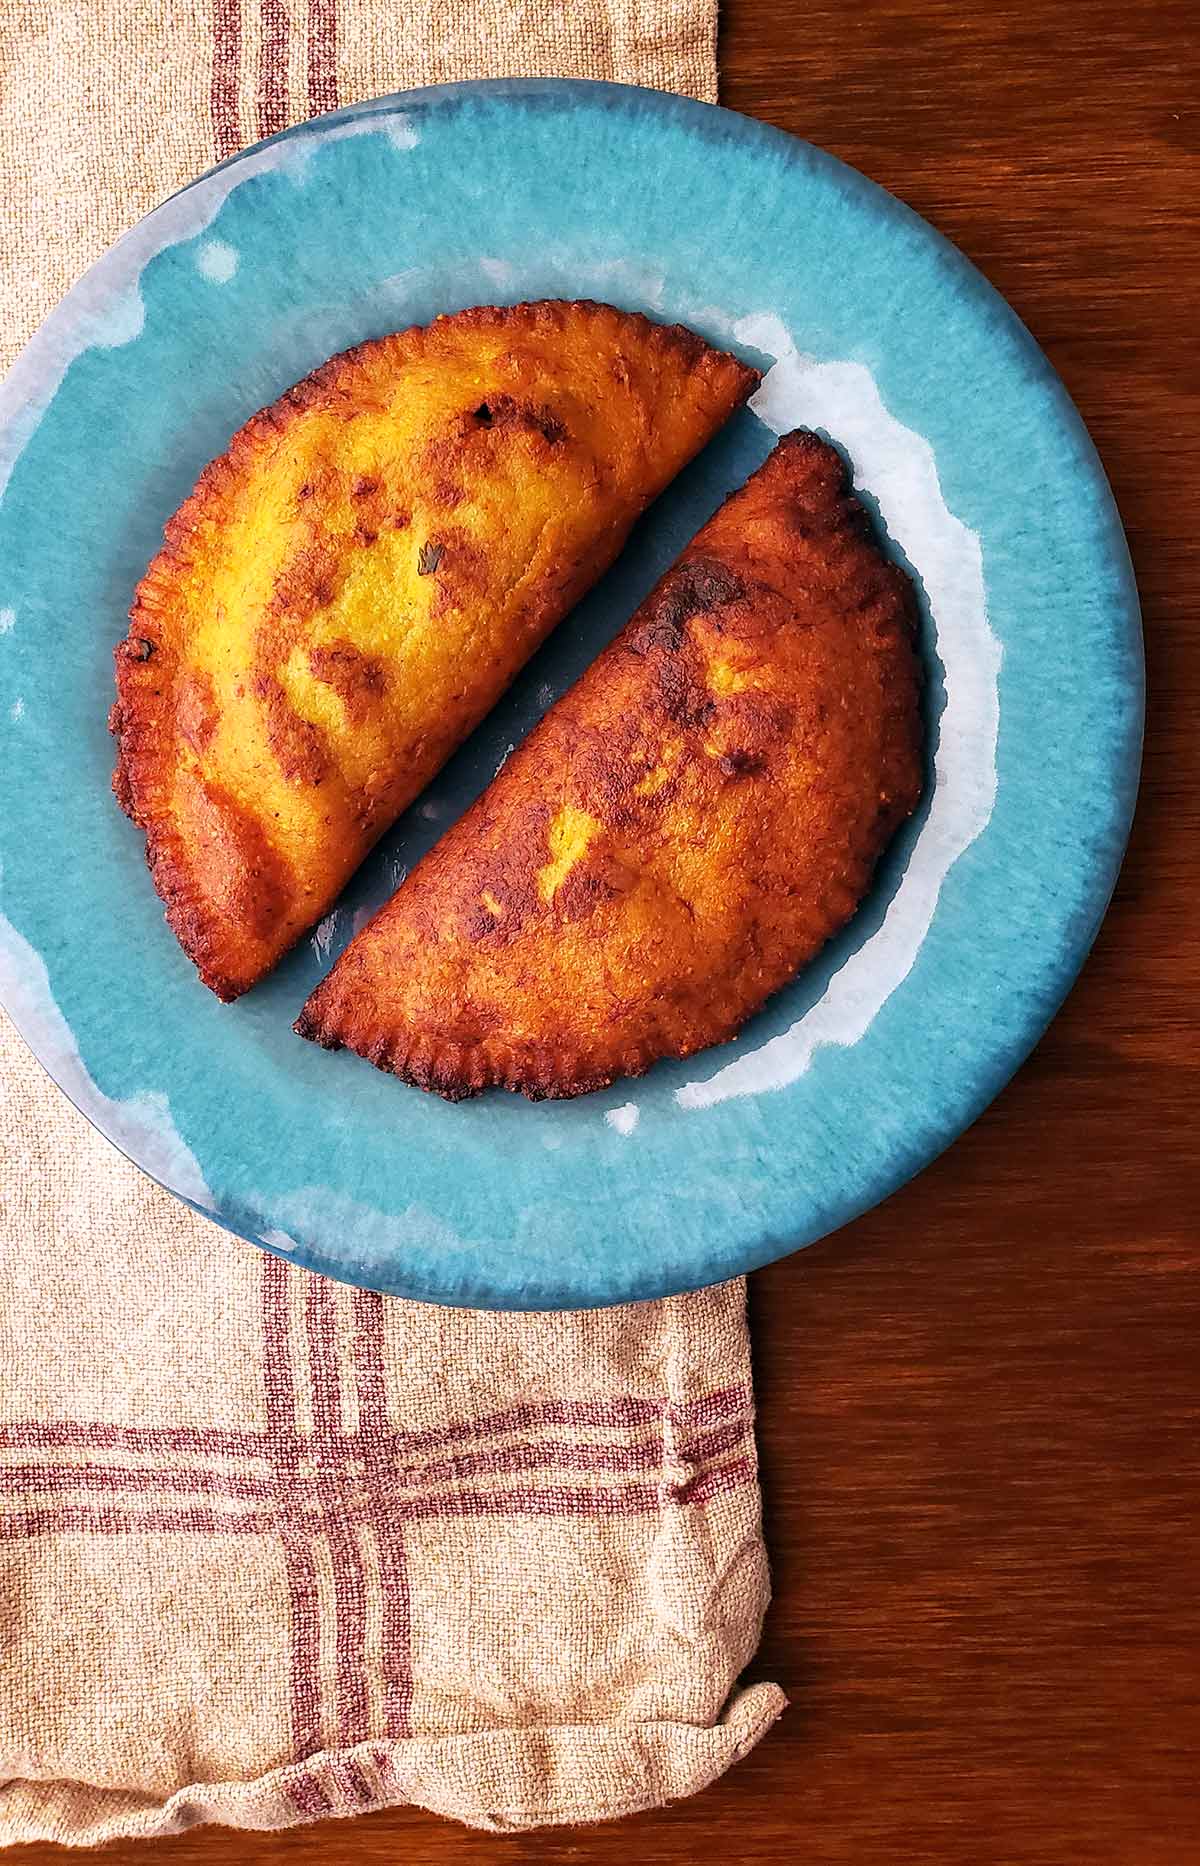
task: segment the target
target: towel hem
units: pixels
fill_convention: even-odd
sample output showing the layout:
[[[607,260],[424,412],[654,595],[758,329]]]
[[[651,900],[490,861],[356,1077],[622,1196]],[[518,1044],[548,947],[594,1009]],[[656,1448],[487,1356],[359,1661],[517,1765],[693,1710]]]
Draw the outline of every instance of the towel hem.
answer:
[[[546,1725],[369,1742],[278,1767],[250,1781],[189,1784],[160,1801],[134,1792],[66,1781],[9,1780],[0,1790],[0,1845],[42,1842],[82,1846],[117,1839],[161,1837],[211,1822],[248,1830],[271,1830],[410,1804],[479,1829],[498,1832],[611,1820],[689,1796],[708,1786],[757,1744],[787,1705],[777,1685],[760,1683],[736,1695],[718,1724],[706,1727],[668,1721],[601,1725]]]

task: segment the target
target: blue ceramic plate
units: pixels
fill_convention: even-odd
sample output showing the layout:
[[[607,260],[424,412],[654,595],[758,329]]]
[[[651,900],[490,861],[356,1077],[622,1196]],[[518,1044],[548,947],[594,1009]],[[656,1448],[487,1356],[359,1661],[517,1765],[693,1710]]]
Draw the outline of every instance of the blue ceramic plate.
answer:
[[[1032,1047],[1093,940],[1114,881],[1135,795],[1143,702],[1138,609],[1122,530],[1100,463],[1062,386],[1021,324],[964,258],[896,200],[816,149],[739,116],[638,89],[552,81],[475,84],[413,93],[336,115],[238,156],[158,209],[91,271],[47,321],[2,391],[0,461],[0,994],[35,1052],[88,1117],[150,1174],[227,1227],[327,1274],[414,1297],[495,1308],[581,1306],[679,1291],[766,1263],[851,1219],[923,1166],[978,1114]],[[592,297],[688,324],[767,371],[757,398],[648,516],[618,565],[363,869],[338,909],[264,985],[231,1008],[204,991],[164,923],[135,832],[109,797],[111,650],[164,521],[241,421],[334,351],[446,310],[541,297]],[[873,893],[849,929],[731,1044],[575,1102],[534,1106],[499,1093],[453,1107],[292,1035],[292,1017],[354,929],[491,777],[511,746],[591,659],[713,508],[798,424],[837,440],[895,556],[913,571],[924,607],[931,782],[926,804],[887,856]]]

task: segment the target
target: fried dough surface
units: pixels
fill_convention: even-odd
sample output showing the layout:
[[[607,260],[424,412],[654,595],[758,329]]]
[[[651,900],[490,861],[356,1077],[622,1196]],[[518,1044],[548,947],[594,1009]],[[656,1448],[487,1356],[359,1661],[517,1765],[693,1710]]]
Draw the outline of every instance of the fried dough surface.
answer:
[[[922,735],[915,604],[909,580],[880,553],[834,448],[801,431],[783,439],[766,463],[700,532],[623,631],[510,758],[494,782],[355,939],[305,1005],[296,1030],[329,1047],[347,1046],[402,1079],[455,1100],[499,1084],[534,1098],[575,1096],[727,1039],[849,919],[867,889],[878,855],[920,799]]]
[[[748,395],[758,376],[688,331],[596,304],[544,302],[505,309],[478,307],[337,356],[244,426],[166,528],[166,544],[137,589],[129,634],[116,651],[117,799],[147,835],[147,858],[176,936],[212,990],[229,999],[253,985],[326,910],[371,846],[487,712],[526,659],[618,554],[635,519]]]

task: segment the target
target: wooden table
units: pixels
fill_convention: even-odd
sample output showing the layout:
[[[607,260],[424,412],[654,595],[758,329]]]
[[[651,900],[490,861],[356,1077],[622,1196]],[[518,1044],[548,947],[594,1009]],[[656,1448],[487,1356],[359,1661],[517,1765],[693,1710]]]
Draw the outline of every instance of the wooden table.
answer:
[[[477,1836],[409,1810],[262,1837],[206,1829],[169,1842],[109,1849],[106,1861],[243,1866],[269,1861],[492,1862],[853,1862],[853,1866],[1186,1866],[1200,1860],[1200,1170],[1200,936],[1200,757],[1200,165],[1197,161],[1200,17],[1192,0],[898,0],[851,8],[824,0],[727,0],[722,39],[725,102],[815,140],[894,190],[954,239],[1006,294],[1061,370],[1099,445],[1125,517],[1142,590],[1151,706],[1141,811],[1115,904],[1079,985],[1033,1059],[975,1128],[917,1181],[840,1235],[754,1278],[752,1293],[766,1509],[776,1595],[755,1674],[783,1682],[793,1707],[755,1753],[712,1790],[682,1806],[601,1829],[512,1838]],[[57,1848],[31,1848],[22,1862],[66,1860]]]

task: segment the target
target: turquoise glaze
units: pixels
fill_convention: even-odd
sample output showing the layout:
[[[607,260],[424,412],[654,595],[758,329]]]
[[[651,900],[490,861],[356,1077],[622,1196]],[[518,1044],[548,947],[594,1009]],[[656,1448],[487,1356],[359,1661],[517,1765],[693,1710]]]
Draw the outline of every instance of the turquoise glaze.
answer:
[[[750,120],[671,97],[605,85],[520,81],[441,87],[346,111],[239,156],[162,206],[100,262],[53,314],[14,370],[0,400],[0,993],[29,1043],[82,1110],[149,1173],[233,1230],[331,1275],[420,1299],[494,1307],[582,1306],[675,1292],[763,1264],[844,1224],[923,1166],[979,1113],[1040,1036],[1089,948],[1115,879],[1135,796],[1143,705],[1139,618],[1124,537],[1101,466],[1064,389],[1023,327],[965,259],[902,205],[826,155]],[[591,296],[689,324],[769,371],[759,396],[644,520],[621,561],[358,875],[338,911],[251,996],[228,1008],[204,991],[170,935],[143,866],[142,841],[109,797],[111,650],[164,521],[240,422],[335,350],[448,309],[546,296]],[[499,1093],[453,1107],[292,1035],[291,1018],[357,923],[491,777],[508,749],[616,630],[686,538],[768,452],[777,428],[822,427],[842,446],[894,552],[913,569],[923,596],[931,795],[886,859],[876,889],[848,931],[729,1046],[573,1103],[532,1105]]]

